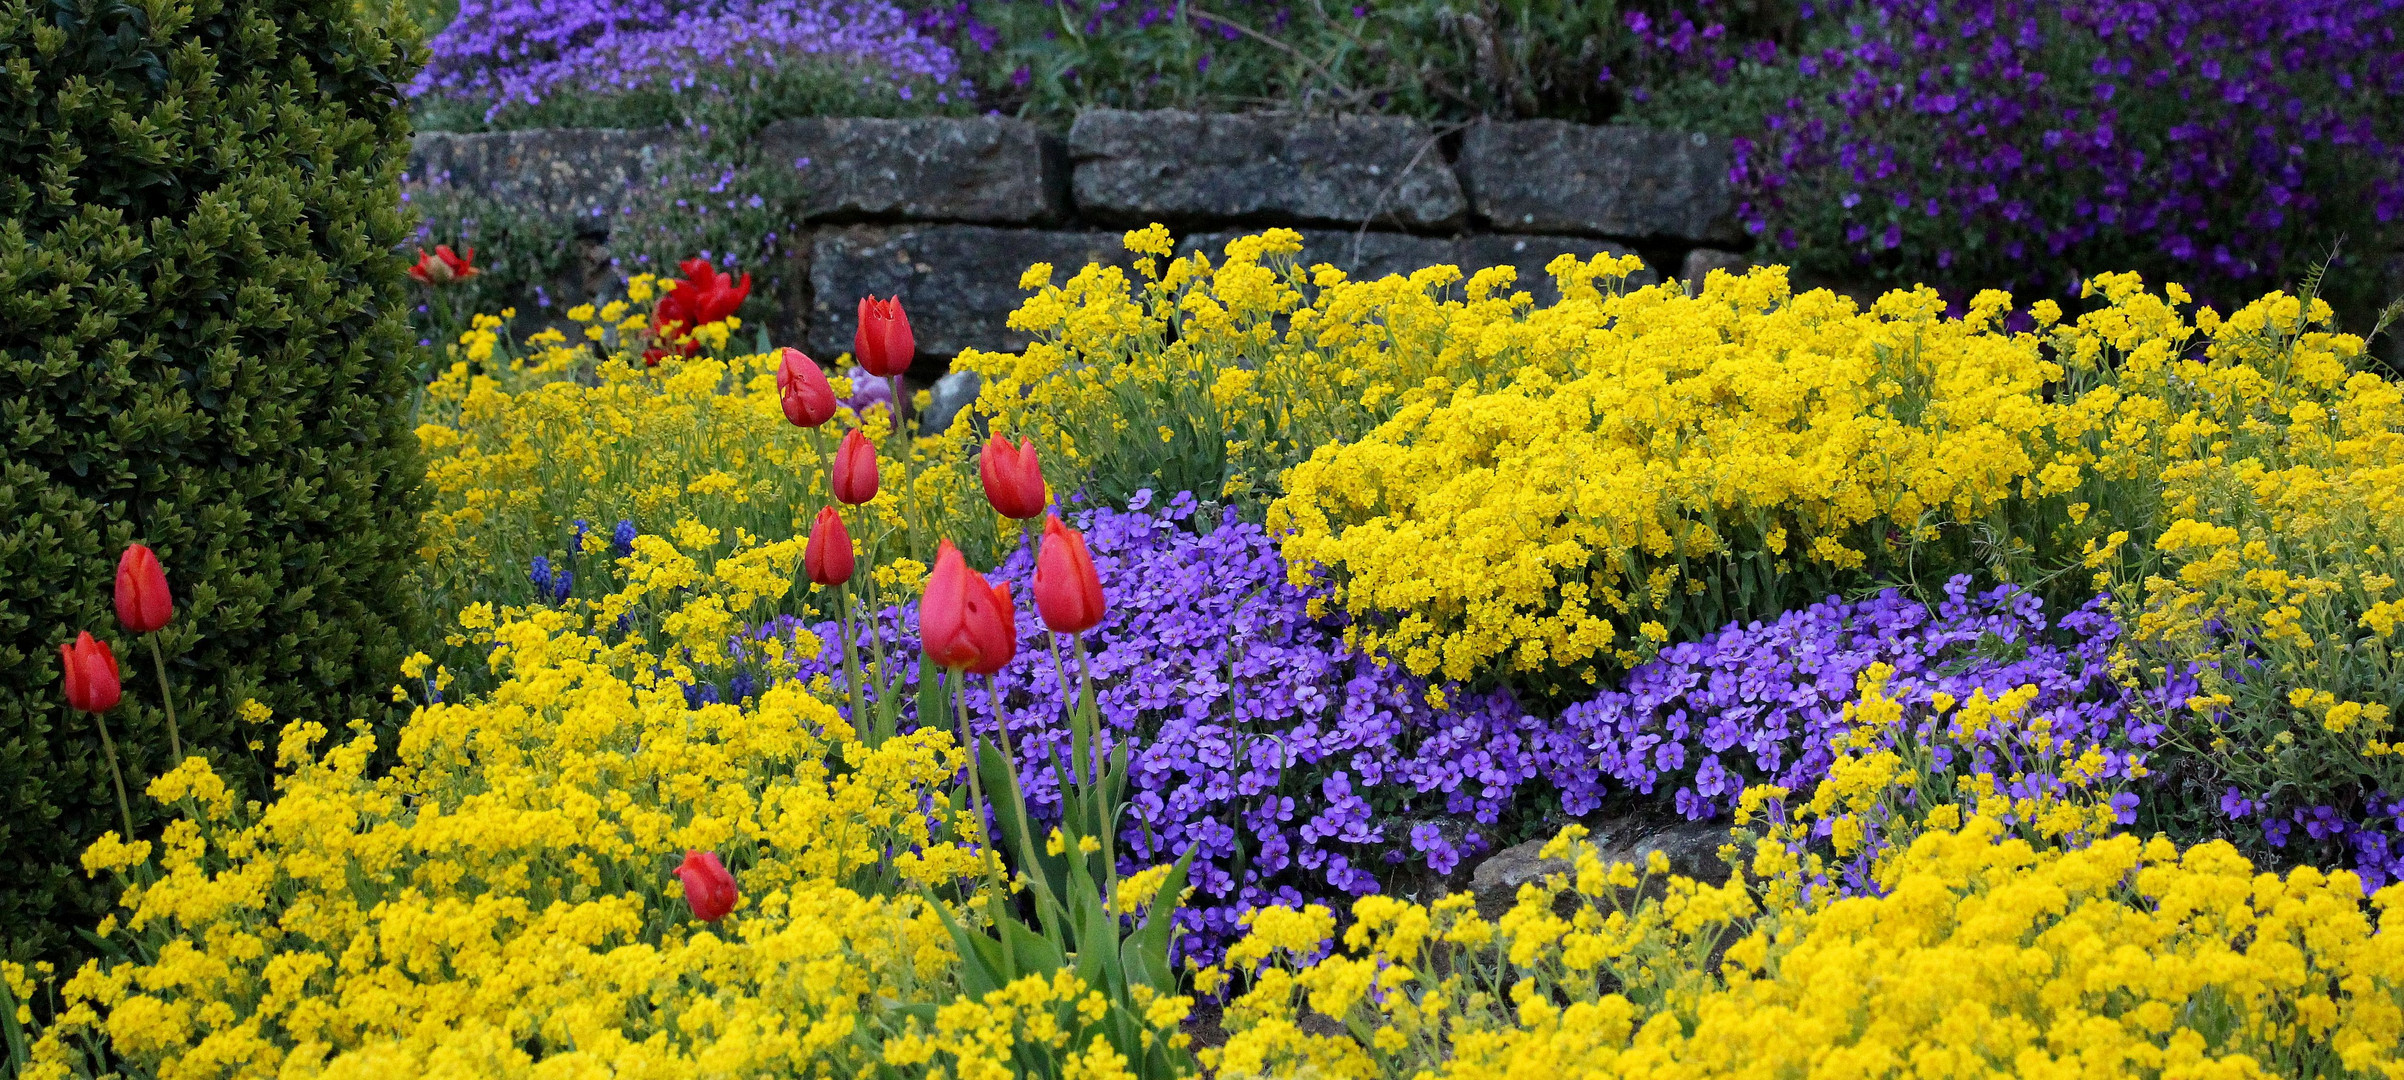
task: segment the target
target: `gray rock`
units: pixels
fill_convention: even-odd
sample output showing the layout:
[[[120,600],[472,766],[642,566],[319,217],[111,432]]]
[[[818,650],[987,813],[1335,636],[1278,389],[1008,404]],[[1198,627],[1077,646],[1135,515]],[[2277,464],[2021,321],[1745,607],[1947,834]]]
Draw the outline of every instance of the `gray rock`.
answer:
[[[419,133],[414,139],[404,188],[446,185],[488,196],[529,212],[593,222],[590,232],[607,233],[609,218],[625,206],[634,187],[654,181],[665,158],[677,142],[672,132],[606,129],[547,129],[488,133]]]
[[[1734,241],[1742,237],[1733,220],[1733,198],[1727,175],[1731,162],[1727,140],[1702,135],[1622,126],[1591,126],[1552,120],[1481,124],[1470,129],[1463,143],[1459,168],[1477,214],[1502,231],[1579,233],[1630,238],[1663,237],[1701,243]]]
[[[1740,275],[1746,272],[1751,265],[1746,257],[1733,252],[1706,247],[1699,247],[1689,251],[1685,256],[1679,277],[1690,295],[1699,295],[1711,271],[1718,270]]]
[[[1725,883],[1731,870],[1718,854],[1718,848],[1729,839],[1726,824],[1634,817],[1600,823],[1586,840],[1604,863],[1629,862],[1642,872],[1654,850],[1668,858],[1671,873],[1711,884]],[[1550,874],[1572,874],[1574,867],[1567,859],[1544,859],[1538,854],[1549,841],[1549,836],[1504,849],[1480,862],[1470,876],[1480,911],[1493,915],[1514,905],[1520,887]]]
[[[1066,210],[1065,163],[1055,140],[1024,120],[988,116],[967,118],[818,118],[780,121],[767,127],[759,138],[763,161],[802,164],[805,184],[804,211],[812,219],[852,220],[878,218],[991,223],[1034,223],[1055,220]]]
[[[1082,214],[1129,224],[1209,219],[1344,224],[1379,221],[1407,228],[1443,228],[1463,221],[1468,207],[1460,185],[1427,125],[1411,118],[1354,116],[1319,118],[1258,114],[1199,114],[1176,110],[1137,112],[1105,109],[1080,112],[1067,139],[1075,201]]]
[[[981,389],[981,379],[974,371],[951,371],[935,381],[931,389],[931,399],[928,409],[920,416],[920,435],[927,436],[939,434],[947,430],[952,423],[977,397]]]
[[[1373,280],[1390,275],[1406,275],[1428,266],[1442,264],[1458,266],[1465,277],[1489,266],[1509,265],[1517,271],[1513,290],[1529,292],[1539,305],[1556,302],[1559,294],[1545,268],[1553,258],[1565,253],[1588,259],[1599,253],[1626,255],[1630,250],[1618,244],[1586,237],[1506,235],[1498,234],[1445,238],[1425,237],[1389,232],[1362,232],[1354,230],[1301,230],[1304,246],[1299,261],[1304,268],[1325,262],[1345,271],[1353,280]],[[1228,241],[1247,234],[1243,232],[1214,232],[1188,236],[1179,243],[1180,256],[1199,249],[1218,263]],[[1648,268],[1630,277],[1630,285],[1638,287],[1659,282],[1659,275]]]
[[[812,296],[806,350],[826,363],[851,350],[859,298],[900,295],[908,312],[921,358],[951,356],[966,348],[1006,351],[1024,348],[1030,337],[1006,326],[1007,317],[1027,296],[1017,287],[1023,270],[1038,261],[1053,264],[1061,281],[1089,262],[1131,266],[1119,233],[1006,229],[969,225],[932,225],[904,227],[857,227],[821,231],[812,242],[809,272]]]

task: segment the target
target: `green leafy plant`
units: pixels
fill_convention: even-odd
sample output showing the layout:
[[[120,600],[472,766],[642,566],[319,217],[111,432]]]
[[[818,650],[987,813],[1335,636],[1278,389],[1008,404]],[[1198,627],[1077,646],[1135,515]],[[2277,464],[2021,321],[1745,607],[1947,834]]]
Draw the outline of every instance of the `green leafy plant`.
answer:
[[[109,614],[112,561],[132,541],[155,548],[185,616],[160,634],[178,692],[183,743],[262,796],[265,769],[253,749],[268,737],[244,703],[332,723],[381,716],[375,690],[389,685],[411,617],[404,583],[416,525],[415,446],[406,426],[408,387],[398,179],[409,145],[399,88],[422,61],[414,29],[367,16],[352,0],[199,0],[171,5],[82,0],[0,5],[0,201],[0,513],[0,950],[16,958],[72,956],[70,928],[98,920],[114,888],[79,871],[75,857],[119,816],[97,734],[63,712],[57,644],[87,629],[130,652]],[[134,680],[110,720],[122,740],[129,788],[170,766],[164,704]],[[144,830],[164,817],[151,805],[133,823]]]

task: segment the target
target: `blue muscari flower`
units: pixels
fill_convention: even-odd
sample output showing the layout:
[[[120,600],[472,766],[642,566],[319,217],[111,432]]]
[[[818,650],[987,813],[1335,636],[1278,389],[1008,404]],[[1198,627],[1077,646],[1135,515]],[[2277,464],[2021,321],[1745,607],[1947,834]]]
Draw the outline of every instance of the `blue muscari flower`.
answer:
[[[551,599],[555,603],[564,602],[570,595],[574,578],[573,573],[563,568],[556,571],[553,582]]]
[[[584,519],[576,519],[574,522],[573,541],[570,546],[571,555],[580,555],[584,549],[584,540],[588,530],[588,522]]]
[[[638,534],[634,522],[622,519],[617,525],[613,533],[612,553],[620,557],[631,553],[633,541]]]
[[[756,682],[748,672],[735,674],[729,683],[728,696],[731,700],[740,701],[754,696],[757,688]]]
[[[553,586],[553,572],[549,559],[545,556],[536,556],[530,563],[529,579],[537,591],[538,595],[549,592]]]

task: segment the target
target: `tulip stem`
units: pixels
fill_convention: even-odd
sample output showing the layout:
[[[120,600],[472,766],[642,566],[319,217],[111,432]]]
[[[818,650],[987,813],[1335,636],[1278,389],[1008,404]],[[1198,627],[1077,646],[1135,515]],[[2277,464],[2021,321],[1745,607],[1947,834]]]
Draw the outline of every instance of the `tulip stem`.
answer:
[[[105,715],[100,712],[92,712],[95,722],[98,728],[105,755],[109,763],[124,830],[125,842],[132,843],[134,836],[134,829],[131,821],[130,806],[113,742],[105,723]]]
[[[1103,779],[1105,757],[1100,742],[1100,718],[1098,700],[1094,694],[1090,663],[1080,632],[1071,635],[1073,649],[1079,665],[1081,679],[1080,696],[1084,706],[1079,710],[1085,717],[1093,762],[1089,767],[1089,775],[1093,783],[1099,787]],[[1105,817],[1097,823],[1106,861],[1115,876],[1116,871],[1114,806],[1103,805],[1097,811]]]
[[[976,744],[970,733],[966,695],[966,671],[956,671],[950,681],[960,739],[968,754],[967,770],[971,793],[971,812],[977,823],[981,844],[982,861],[989,879],[988,909],[995,933],[1004,937],[1002,903],[1006,892],[987,822],[986,805],[978,773]],[[1015,980],[1015,966],[1009,962],[1010,949],[1004,948],[1003,953],[1011,979]]]
[[[155,669],[160,683],[171,744],[171,752],[176,763],[180,765],[184,756],[181,746],[180,737],[171,689],[156,632],[145,636],[153,656]]]
[[[866,712],[852,619],[849,581],[837,588],[841,632],[843,637],[843,655],[852,710],[851,721],[856,735],[871,724]],[[880,731],[872,745],[883,742]]]

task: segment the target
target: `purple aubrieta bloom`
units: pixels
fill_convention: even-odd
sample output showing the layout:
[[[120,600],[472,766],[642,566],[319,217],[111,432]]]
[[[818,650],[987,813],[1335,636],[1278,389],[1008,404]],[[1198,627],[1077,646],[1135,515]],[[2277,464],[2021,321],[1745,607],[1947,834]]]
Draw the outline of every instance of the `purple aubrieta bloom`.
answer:
[[[487,121],[512,105],[532,106],[564,93],[607,95],[642,89],[725,94],[745,88],[761,73],[800,60],[843,62],[861,67],[867,85],[887,84],[901,99],[914,82],[941,89],[942,100],[970,90],[960,79],[953,51],[916,27],[907,12],[886,0],[462,0],[455,18],[429,43],[432,60],[409,86],[410,95],[488,102]]]
[[[2149,746],[2159,729],[2128,719],[2098,659],[2118,632],[2096,606],[2049,625],[2036,598],[2006,589],[1973,596],[1962,580],[1936,609],[1890,594],[1851,605],[1833,600],[1767,623],[1728,627],[1704,641],[1673,647],[1616,687],[1551,718],[1536,716],[1507,693],[1447,689],[1448,707],[1431,706],[1426,683],[1346,649],[1343,616],[1311,617],[1312,590],[1290,584],[1274,538],[1229,511],[1204,516],[1192,494],[1180,493],[1128,510],[1093,509],[1076,514],[1112,606],[1086,640],[1099,688],[1103,751],[1127,741],[1132,782],[1121,847],[1128,871],[1198,850],[1192,873],[1198,895],[1180,912],[1182,953],[1210,961],[1239,933],[1237,916],[1254,906],[1336,900],[1379,889],[1370,867],[1413,861],[1445,875],[1490,849],[1490,837],[1540,832],[1556,811],[1582,816],[1613,792],[1657,793],[1696,819],[1724,818],[1745,784],[1770,779],[1806,792],[1833,760],[1829,747],[1860,672],[1875,662],[1895,667],[1894,691],[1916,704],[1935,693],[2040,686],[2033,708],[2070,736]],[[1049,821],[1059,812],[1059,767],[1068,752],[1067,696],[1039,625],[1025,620],[1017,659],[997,676],[1002,709],[1034,812]],[[812,627],[825,651],[800,663],[799,679],[825,674],[840,684],[841,628],[826,622]],[[894,652],[915,643],[915,609],[896,606],[871,623]],[[981,682],[968,691],[971,723],[990,739],[995,733],[994,705]],[[1031,577],[1031,554],[1022,547],[989,576],[1023,590]],[[1478,830],[1451,842],[1428,820],[1462,818]],[[790,618],[754,630],[754,638],[787,635],[797,625]],[[915,688],[904,687],[903,715],[913,716]]]

